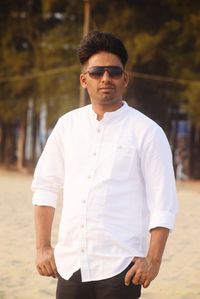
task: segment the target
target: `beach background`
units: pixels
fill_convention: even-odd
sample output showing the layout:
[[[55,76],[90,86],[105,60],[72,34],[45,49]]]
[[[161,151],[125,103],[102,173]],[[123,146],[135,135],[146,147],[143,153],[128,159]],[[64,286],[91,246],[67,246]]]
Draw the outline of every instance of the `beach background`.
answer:
[[[35,268],[35,256],[34,233],[33,210],[31,199],[32,195],[30,189],[32,179],[31,175],[0,169],[0,238],[1,242],[0,251],[0,299],[51,299],[55,298],[56,280],[51,278],[43,277],[39,276]],[[162,265],[159,276],[154,280],[149,288],[143,290],[142,299],[200,299],[200,192],[200,181],[185,181],[183,182],[177,182],[177,186],[180,208],[176,224],[176,228],[170,236],[164,256]],[[57,236],[59,217],[60,203],[55,217],[53,233],[53,242],[55,243]]]

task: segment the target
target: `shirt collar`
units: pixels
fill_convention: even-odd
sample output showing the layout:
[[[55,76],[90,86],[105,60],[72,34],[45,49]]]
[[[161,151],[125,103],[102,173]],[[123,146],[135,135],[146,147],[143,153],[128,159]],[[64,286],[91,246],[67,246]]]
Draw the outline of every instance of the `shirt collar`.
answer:
[[[126,101],[123,101],[123,105],[118,109],[114,111],[109,112],[105,112],[103,117],[101,121],[98,121],[97,119],[97,115],[92,108],[92,105],[90,105],[90,114],[92,117],[93,118],[100,123],[100,122],[104,122],[108,120],[110,121],[113,120],[117,119],[118,117],[123,115],[127,109],[128,107],[128,105]]]

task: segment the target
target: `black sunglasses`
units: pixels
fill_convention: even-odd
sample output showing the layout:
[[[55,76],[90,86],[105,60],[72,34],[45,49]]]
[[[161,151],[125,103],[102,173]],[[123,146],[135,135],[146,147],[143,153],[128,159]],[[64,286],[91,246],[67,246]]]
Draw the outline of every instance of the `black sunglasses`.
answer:
[[[124,72],[124,70],[119,66],[96,66],[92,67],[86,72],[84,74],[88,73],[92,79],[98,79],[102,77],[106,70],[113,79],[117,79],[121,78],[121,77]]]

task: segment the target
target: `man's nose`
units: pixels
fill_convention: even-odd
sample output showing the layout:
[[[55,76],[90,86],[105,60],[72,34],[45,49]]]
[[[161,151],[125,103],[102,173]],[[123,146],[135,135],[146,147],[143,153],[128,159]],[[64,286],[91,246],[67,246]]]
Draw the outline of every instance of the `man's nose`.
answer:
[[[111,77],[108,70],[106,69],[105,69],[103,74],[102,77],[102,81],[106,81],[111,79]]]

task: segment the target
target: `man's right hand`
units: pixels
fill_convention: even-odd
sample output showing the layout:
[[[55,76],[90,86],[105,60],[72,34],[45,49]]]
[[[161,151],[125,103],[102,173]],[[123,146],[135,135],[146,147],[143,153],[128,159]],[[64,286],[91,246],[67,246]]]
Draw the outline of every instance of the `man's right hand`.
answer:
[[[54,249],[50,246],[42,246],[44,247],[37,248],[36,257],[36,267],[40,275],[45,276],[51,276],[54,278],[58,277],[58,275],[54,257]]]

